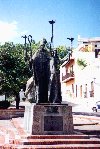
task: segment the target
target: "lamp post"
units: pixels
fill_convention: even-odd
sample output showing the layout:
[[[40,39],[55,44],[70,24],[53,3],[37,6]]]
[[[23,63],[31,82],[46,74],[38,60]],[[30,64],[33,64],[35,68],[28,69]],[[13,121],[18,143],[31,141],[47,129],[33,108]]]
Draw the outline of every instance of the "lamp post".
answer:
[[[26,62],[27,60],[27,51],[26,42],[27,36],[26,35],[21,37],[25,39],[24,47],[25,45],[24,53],[24,57]]]
[[[30,35],[28,36],[28,40],[30,47],[30,59],[32,59],[32,51],[31,47],[32,39],[32,35]]]
[[[74,38],[70,37],[72,38],[66,38],[71,41],[70,51],[69,54],[69,59],[71,54],[72,56],[72,50],[73,44],[72,46]]]
[[[32,57],[32,53],[31,44],[33,40],[32,39],[32,35],[28,35],[27,37],[26,35],[21,37],[25,39],[25,44],[24,42],[25,47],[24,52],[25,61],[29,60],[28,59],[28,58],[27,51],[28,53],[27,48],[27,44],[26,40],[28,39],[29,44],[30,48],[30,60]]]
[[[52,32],[51,43],[53,43],[53,36],[54,38],[53,33],[53,26],[55,22],[56,21],[52,20],[48,22],[52,25]]]
[[[66,38],[71,41],[71,48],[72,50],[72,46],[74,38]]]

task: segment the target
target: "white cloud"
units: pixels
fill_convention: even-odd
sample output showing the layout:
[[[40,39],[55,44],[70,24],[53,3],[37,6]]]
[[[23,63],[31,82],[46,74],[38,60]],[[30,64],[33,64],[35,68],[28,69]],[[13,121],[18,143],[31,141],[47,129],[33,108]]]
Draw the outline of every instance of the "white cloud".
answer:
[[[15,21],[9,22],[11,23],[0,21],[0,43],[3,44],[3,43],[11,41],[12,42],[17,41],[15,40],[19,38],[20,39],[22,38],[20,37],[28,32],[26,31],[22,31],[20,32],[18,28],[18,23]]]
[[[18,36],[18,32],[17,23],[16,21],[11,22],[11,23],[0,21],[0,43],[3,43],[9,41],[14,41],[12,40]]]

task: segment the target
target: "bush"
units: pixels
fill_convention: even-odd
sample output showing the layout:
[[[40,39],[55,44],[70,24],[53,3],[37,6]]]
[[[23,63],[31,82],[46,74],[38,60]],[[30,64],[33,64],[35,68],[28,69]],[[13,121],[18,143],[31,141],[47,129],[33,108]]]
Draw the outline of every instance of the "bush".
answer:
[[[6,109],[10,106],[10,102],[8,101],[0,101],[0,109]]]

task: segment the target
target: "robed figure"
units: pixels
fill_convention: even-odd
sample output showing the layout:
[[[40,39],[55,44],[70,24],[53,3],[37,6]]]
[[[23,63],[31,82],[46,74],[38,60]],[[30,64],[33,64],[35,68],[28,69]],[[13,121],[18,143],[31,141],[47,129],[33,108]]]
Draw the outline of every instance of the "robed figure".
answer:
[[[40,47],[37,52],[33,55],[32,59],[33,69],[33,76],[35,83],[37,95],[37,99],[38,101],[36,102],[41,103],[48,103],[48,93],[50,73],[50,57],[49,53],[46,49],[45,47],[46,41],[44,38],[43,41],[41,43]]]
[[[50,94],[49,99],[50,103],[61,103],[62,100],[61,91],[60,77],[60,73],[59,66],[60,62],[57,52],[57,50],[56,50],[52,51],[52,52],[50,60],[50,77],[49,86]]]
[[[61,95],[60,77],[60,73],[58,68],[59,60],[56,50],[52,51],[52,52],[47,50],[46,45],[47,41],[44,38],[40,45],[40,47],[37,51],[33,56],[32,59],[33,77],[34,83],[33,87],[35,88],[35,94],[36,102],[39,103],[61,103],[62,100]],[[28,85],[29,87],[31,86],[29,85]],[[31,83],[32,85],[32,82]]]

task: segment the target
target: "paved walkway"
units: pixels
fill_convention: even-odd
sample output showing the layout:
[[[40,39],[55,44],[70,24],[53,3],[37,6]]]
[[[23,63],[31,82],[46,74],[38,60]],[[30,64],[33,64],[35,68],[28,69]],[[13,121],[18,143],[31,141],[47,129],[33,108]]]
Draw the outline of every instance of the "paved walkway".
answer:
[[[15,139],[25,138],[28,134],[26,132],[24,128],[24,118],[18,117],[20,118],[16,118],[8,120],[0,120],[0,146],[2,146],[2,144],[10,144],[8,143]],[[74,113],[73,117],[74,129],[76,133],[80,133],[89,134],[95,135],[100,138],[100,117],[93,116],[79,115],[75,115]]]
[[[78,98],[80,99],[75,98],[77,99],[70,99],[72,98],[66,99],[67,98],[63,99],[63,102],[65,102],[72,106],[72,111],[75,112],[93,112],[92,109],[93,106],[95,105],[96,101],[94,98],[90,98],[82,99]]]
[[[25,132],[24,127],[24,118],[15,118],[11,120],[0,120],[0,144],[8,142],[7,141],[7,136],[10,140],[13,139],[19,138],[21,137],[25,137],[26,134],[26,136],[29,135]],[[87,131],[99,131],[100,133],[100,118],[95,117],[91,116],[75,115],[73,115],[73,119],[74,127],[75,131],[79,130],[77,131],[80,132],[84,130]]]
[[[76,115],[74,115],[73,118],[74,125],[74,129],[76,132],[80,132],[84,134],[91,135],[97,135],[100,139],[100,117],[90,116]]]

